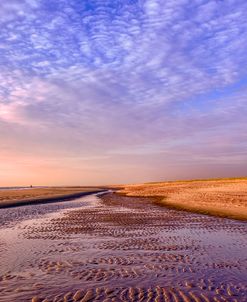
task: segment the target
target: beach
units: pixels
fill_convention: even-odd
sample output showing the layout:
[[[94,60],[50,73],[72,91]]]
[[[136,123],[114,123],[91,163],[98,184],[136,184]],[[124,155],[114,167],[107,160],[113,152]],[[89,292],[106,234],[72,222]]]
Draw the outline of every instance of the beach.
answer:
[[[159,206],[155,198],[130,197],[114,193],[104,194],[95,194],[68,201],[1,209],[0,226],[0,302],[37,302],[114,301],[207,302],[213,301],[246,302],[247,289],[246,284],[247,267],[246,262],[247,235],[245,222],[181,211]]]
[[[155,197],[158,203],[165,206],[175,208],[181,210],[185,210],[198,213],[242,220],[247,220],[247,178],[236,178],[232,179],[215,179],[203,180],[177,181],[150,183],[127,185],[122,186],[118,192],[127,196],[144,197]]]
[[[26,205],[34,203],[42,203],[66,200],[71,199],[96,192],[101,192],[105,188],[93,187],[44,187],[42,188],[36,188],[4,189],[0,190],[0,208],[11,207]]]
[[[247,302],[247,28],[247,1],[185,0],[90,0],[63,0],[59,1],[39,0],[0,0],[0,223],[0,302]]]

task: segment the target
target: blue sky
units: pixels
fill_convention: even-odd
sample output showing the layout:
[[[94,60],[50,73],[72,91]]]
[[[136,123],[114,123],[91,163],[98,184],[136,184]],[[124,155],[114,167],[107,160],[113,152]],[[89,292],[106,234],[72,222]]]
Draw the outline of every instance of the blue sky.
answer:
[[[0,4],[0,185],[32,183],[65,184],[78,184],[146,181],[153,180],[244,175],[247,167],[247,124],[246,120],[247,76],[247,1],[161,0],[98,1],[62,0],[58,1],[38,0],[7,0]]]

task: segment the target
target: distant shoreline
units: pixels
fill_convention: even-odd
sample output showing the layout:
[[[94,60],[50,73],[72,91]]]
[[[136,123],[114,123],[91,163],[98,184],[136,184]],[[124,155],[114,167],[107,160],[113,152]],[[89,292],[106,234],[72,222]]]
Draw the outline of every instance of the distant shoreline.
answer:
[[[73,191],[72,189],[68,190],[67,188],[48,188],[50,189],[35,189],[29,190],[33,192],[29,195],[34,197],[22,198],[20,197],[24,194],[20,194],[21,190],[10,190],[12,189],[0,191],[0,204],[0,209],[7,208],[23,206],[30,205],[42,204],[60,201],[66,201],[70,200],[84,196],[104,192],[108,190],[104,188],[92,189],[94,188],[86,189],[79,191],[77,188],[77,192],[73,192],[69,193],[68,191]],[[4,200],[2,195],[1,197],[1,192],[9,191],[10,195],[4,194],[9,198]],[[62,194],[58,192],[61,190],[65,190],[67,189],[67,193]],[[48,196],[46,196],[47,194],[48,192]]]
[[[22,186],[24,187],[20,186],[16,186],[12,187],[0,187],[0,191],[5,190],[22,190],[33,189],[48,188],[45,186],[32,186],[34,187],[28,186]]]

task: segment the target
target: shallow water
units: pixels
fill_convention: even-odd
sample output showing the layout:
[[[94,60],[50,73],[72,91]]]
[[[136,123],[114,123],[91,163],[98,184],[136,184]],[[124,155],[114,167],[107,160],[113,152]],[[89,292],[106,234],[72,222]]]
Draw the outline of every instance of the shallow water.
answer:
[[[247,301],[247,289],[246,285],[247,273],[247,230],[246,223],[167,209],[156,205],[151,199],[124,197],[109,193],[101,198],[93,195],[67,202],[29,206],[0,210],[0,302],[21,301],[31,301],[33,297],[37,297],[37,301],[184,301]]]

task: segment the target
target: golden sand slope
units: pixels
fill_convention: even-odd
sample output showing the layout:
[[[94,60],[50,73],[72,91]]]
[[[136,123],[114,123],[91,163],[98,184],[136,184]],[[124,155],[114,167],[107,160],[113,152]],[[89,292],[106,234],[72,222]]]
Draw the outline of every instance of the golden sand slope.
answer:
[[[80,194],[92,192],[101,190],[100,188],[92,187],[50,187],[46,188],[34,188],[30,189],[10,190],[0,190],[0,208],[3,207],[19,205],[38,202],[70,198],[79,196]]]
[[[164,205],[195,212],[214,215],[236,219],[247,220],[247,178],[242,178],[238,179],[224,179],[202,180],[183,181],[165,182],[130,185],[125,186],[118,192],[131,196],[146,196],[159,197],[159,201]]]

